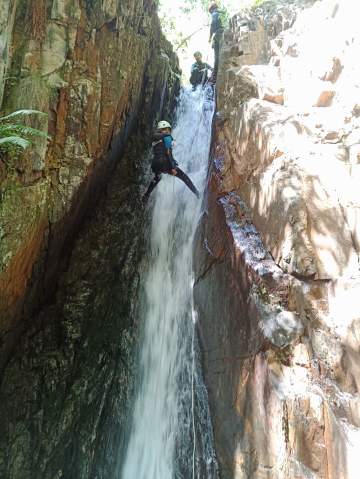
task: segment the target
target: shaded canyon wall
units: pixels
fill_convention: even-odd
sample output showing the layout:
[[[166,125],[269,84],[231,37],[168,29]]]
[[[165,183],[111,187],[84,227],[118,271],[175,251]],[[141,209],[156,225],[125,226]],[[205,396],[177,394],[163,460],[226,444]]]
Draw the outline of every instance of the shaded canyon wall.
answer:
[[[50,140],[36,140],[34,147],[19,156],[0,160],[0,347],[3,352],[1,363],[6,362],[6,348],[18,335],[17,324],[20,317],[53,293],[56,286],[56,277],[64,252],[77,230],[82,218],[105,184],[115,164],[121,162],[120,153],[131,131],[143,102],[146,87],[146,106],[158,111],[161,103],[167,102],[177,88],[177,76],[170,71],[178,66],[170,46],[162,36],[153,0],[116,2],[49,0],[14,1],[3,2],[0,11],[0,46],[2,50],[0,70],[0,86],[5,89],[2,110],[8,112],[18,109],[33,108],[49,113],[46,120],[32,119],[32,125],[49,132]]]
[[[357,60],[360,44],[351,2],[323,1],[314,2],[266,2],[261,10],[244,12],[233,18],[224,39],[218,85],[218,112],[215,122],[205,211],[197,235],[195,256],[196,270],[195,295],[205,374],[213,420],[216,446],[222,478],[355,479],[357,475],[357,457],[360,441],[359,350],[359,200],[358,195],[360,126],[359,119],[359,68]]]
[[[18,1],[4,2],[0,8],[0,25],[7,25],[0,34],[2,52],[0,68],[4,87],[3,112],[21,108],[36,108],[49,113],[47,121],[31,124],[49,131],[51,138],[46,144],[41,141],[17,158],[0,158],[0,296],[1,385],[0,390],[0,477],[10,479],[81,479],[119,477],[121,454],[132,399],[137,337],[135,302],[139,284],[139,266],[146,244],[146,218],[141,198],[149,178],[148,148],[154,124],[163,115],[170,119],[179,85],[178,63],[169,43],[162,37],[154,1]]]

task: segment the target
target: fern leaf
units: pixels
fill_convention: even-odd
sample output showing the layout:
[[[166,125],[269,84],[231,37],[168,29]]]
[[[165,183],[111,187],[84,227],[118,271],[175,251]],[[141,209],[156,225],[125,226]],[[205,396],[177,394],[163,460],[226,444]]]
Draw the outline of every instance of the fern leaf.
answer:
[[[42,117],[46,117],[47,115],[46,113],[36,110],[26,109],[22,109],[24,110],[19,110],[2,117],[0,117],[0,122],[8,121],[8,120],[20,117],[35,115]]]
[[[9,134],[19,135],[27,137],[37,137],[46,138],[46,139],[50,138],[47,133],[37,129],[30,127],[26,125],[16,123],[12,124],[0,124],[0,137],[5,134]]]
[[[3,146],[8,147],[13,146],[24,149],[28,148],[30,145],[30,141],[27,140],[18,136],[10,136],[8,137],[0,138],[0,149],[2,145]]]

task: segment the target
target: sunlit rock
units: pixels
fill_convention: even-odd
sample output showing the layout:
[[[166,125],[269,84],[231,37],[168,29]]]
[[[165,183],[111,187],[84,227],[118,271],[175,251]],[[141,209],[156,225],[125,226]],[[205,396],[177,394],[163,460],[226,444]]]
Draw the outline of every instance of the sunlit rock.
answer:
[[[359,362],[359,291],[360,215],[359,187],[360,143],[358,118],[360,37],[355,12],[357,2],[325,0],[316,2],[291,2],[292,13],[285,27],[279,20],[288,7],[282,2],[268,2],[246,20],[255,28],[242,32],[238,14],[227,32],[217,94],[224,120],[216,122],[209,175],[207,209],[198,230],[195,297],[199,310],[199,326],[217,450],[222,477],[226,479],[320,479],[329,478],[354,479],[358,477],[357,455],[360,445],[359,414],[360,375]],[[241,50],[248,54],[231,58],[231,53]],[[283,101],[273,102],[279,93]]]
[[[262,99],[271,103],[282,104],[284,103],[283,93],[283,89],[280,78],[279,69],[275,67],[273,68],[267,66],[255,65],[253,66],[242,67],[239,74],[243,77],[238,83],[242,83],[246,81],[245,79],[248,78],[250,82],[256,84],[257,94],[256,98]],[[243,98],[243,102],[247,99]]]

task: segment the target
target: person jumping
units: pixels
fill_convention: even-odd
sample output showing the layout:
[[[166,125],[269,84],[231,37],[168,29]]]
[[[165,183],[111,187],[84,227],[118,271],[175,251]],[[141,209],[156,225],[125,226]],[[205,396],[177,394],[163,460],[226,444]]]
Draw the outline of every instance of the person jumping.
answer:
[[[158,124],[157,130],[154,136],[152,145],[153,153],[151,168],[155,176],[151,182],[144,196],[144,201],[147,201],[150,195],[161,179],[163,173],[175,176],[185,183],[188,188],[200,199],[200,195],[197,189],[194,185],[189,177],[178,167],[178,164],[173,157],[172,150],[173,139],[171,135],[171,125],[166,121],[160,121]]]

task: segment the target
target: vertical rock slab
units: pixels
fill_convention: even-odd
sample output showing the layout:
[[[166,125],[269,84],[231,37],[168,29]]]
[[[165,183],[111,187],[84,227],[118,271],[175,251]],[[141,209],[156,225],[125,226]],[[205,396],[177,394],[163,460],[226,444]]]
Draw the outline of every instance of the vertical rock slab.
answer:
[[[359,305],[359,256],[357,232],[358,199],[355,193],[358,180],[357,137],[359,126],[353,92],[359,88],[357,66],[350,59],[354,48],[359,48],[359,36],[351,19],[351,1],[342,3],[324,0],[305,10],[295,10],[303,2],[265,2],[262,10],[236,16],[225,35],[222,61],[217,90],[219,109],[215,125],[211,157],[206,210],[198,230],[195,259],[196,268],[195,301],[199,314],[199,325],[206,382],[208,386],[218,456],[222,478],[327,479],[333,478],[354,479],[358,476],[356,458],[360,442],[360,433],[357,413],[359,398],[359,343],[358,339]],[[278,28],[283,9],[296,8],[284,31]],[[332,32],[341,30],[341,35],[335,37]],[[321,25],[321,40],[317,41]]]
[[[162,35],[154,1],[96,2],[85,2],[62,0],[19,0],[2,3],[0,21],[7,25],[1,38],[7,71],[2,109],[6,112],[24,108],[36,108],[49,114],[46,120],[33,120],[31,125],[49,132],[50,140],[36,140],[34,146],[22,155],[6,159],[0,158],[0,239],[0,339],[0,349],[7,349],[18,335],[19,320],[53,294],[56,288],[57,276],[64,254],[78,230],[84,216],[92,207],[100,191],[104,190],[114,167],[122,162],[122,150],[141,112],[141,106],[145,104],[149,114],[160,114],[172,102],[178,86],[178,65],[170,45]],[[5,363],[7,355],[5,351],[0,363]],[[0,77],[1,89],[5,83]]]
[[[135,305],[139,278],[138,268],[144,249],[143,229],[144,213],[140,202],[142,187],[139,177],[143,172],[139,159],[143,154],[143,135],[132,138],[136,147],[128,147],[122,155],[122,168],[117,169],[108,188],[106,197],[101,200],[91,220],[87,221],[72,250],[70,259],[59,279],[55,300],[27,319],[28,324],[13,348],[3,371],[0,392],[0,477],[25,478],[46,478],[63,477],[81,479],[119,477],[120,470],[117,466],[120,459],[132,397],[138,331],[137,330]]]
[[[0,106],[2,103],[4,90],[5,80],[7,72],[8,67],[10,62],[10,56],[11,52],[10,48],[12,40],[12,33],[14,25],[15,16],[17,4],[17,0],[4,0],[0,6]]]
[[[338,278],[335,282],[296,278],[286,273],[278,266],[264,246],[261,235],[252,222],[251,211],[236,191],[225,192],[223,162],[226,142],[220,122],[215,130],[208,187],[207,207],[197,232],[195,257],[195,305],[199,315],[199,331],[206,383],[208,388],[217,452],[222,478],[256,478],[291,479],[299,477],[324,478],[339,477],[356,478],[355,458],[360,436],[357,423],[358,385],[358,347],[357,333],[359,312],[358,298],[360,282],[355,279]]]
[[[12,61],[8,68],[14,80],[6,83],[3,111],[26,107],[37,108],[49,113],[46,123],[33,125],[50,131],[50,142],[36,144],[32,150],[6,163],[0,157],[0,370],[0,477],[19,479],[52,479],[61,477],[83,479],[117,478],[133,390],[137,337],[136,312],[134,306],[139,285],[139,266],[145,247],[146,215],[141,199],[149,171],[147,155],[153,128],[160,116],[171,117],[179,86],[179,70],[176,56],[162,35],[154,1],[18,1],[15,25],[12,34]]]

